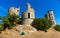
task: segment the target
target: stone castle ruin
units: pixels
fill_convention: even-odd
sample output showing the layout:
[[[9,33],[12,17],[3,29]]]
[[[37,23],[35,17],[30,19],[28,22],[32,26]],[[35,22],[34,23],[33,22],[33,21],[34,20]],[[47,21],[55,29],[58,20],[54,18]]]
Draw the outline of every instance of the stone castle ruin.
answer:
[[[55,13],[51,10],[49,10],[47,14],[45,16],[47,19],[52,21],[52,26],[53,28],[56,24],[54,14]]]
[[[32,32],[36,31],[36,29],[30,25],[35,17],[34,14],[34,9],[30,7],[32,6],[28,3],[25,5],[27,6],[27,10],[22,13],[22,18],[21,16],[22,20],[22,25],[17,26],[16,29],[17,31],[18,29],[18,32],[21,32],[19,33],[24,32]],[[21,8],[10,7],[9,10],[9,14],[13,14],[16,13],[14,14],[19,15],[20,9]]]
[[[30,7],[32,6],[28,3],[25,5],[27,6],[27,10],[22,13],[22,18],[21,16],[22,20],[22,25],[21,25],[16,28],[20,33],[24,31],[27,32],[31,32],[36,31],[36,29],[30,25],[35,17],[35,15],[34,17],[35,12],[33,8]],[[49,19],[52,20],[52,26],[55,26],[56,24],[54,17],[53,11],[48,11],[48,12],[45,17],[49,20]],[[10,7],[9,9],[9,13],[12,14],[16,13],[14,14],[19,15],[20,9],[21,8]]]
[[[16,13],[14,14],[19,15],[20,9],[21,8],[10,7],[9,9],[9,13],[12,14]]]
[[[28,3],[27,4],[27,10],[23,12],[22,17],[23,20],[23,24],[31,24],[34,18],[35,18],[34,13],[34,9],[30,7],[32,6]]]
[[[27,5],[27,10],[22,13],[22,24],[31,24],[31,23],[35,17],[34,14],[34,9],[30,7],[32,6],[28,3],[27,4],[26,7]],[[9,9],[9,13],[12,14],[16,13],[14,14],[19,15],[20,9],[21,8],[10,7]]]

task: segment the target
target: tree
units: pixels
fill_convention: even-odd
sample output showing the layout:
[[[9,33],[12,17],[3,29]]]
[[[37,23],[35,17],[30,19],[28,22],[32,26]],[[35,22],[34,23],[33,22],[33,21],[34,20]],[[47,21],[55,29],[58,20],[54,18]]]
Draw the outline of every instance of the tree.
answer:
[[[56,25],[54,28],[55,30],[60,32],[60,25]]]
[[[34,27],[38,30],[43,30],[43,31],[47,30],[51,27],[52,23],[51,20],[49,20],[45,18],[37,18],[35,19],[34,19],[31,25]]]
[[[38,30],[44,29],[42,27],[45,25],[42,23],[42,19],[38,18],[35,18],[37,19],[34,19],[31,25],[37,29]]]
[[[1,23],[0,26],[0,32],[4,30],[4,27]]]
[[[0,21],[2,19],[1,15],[0,17]]]
[[[8,14],[7,17],[10,22],[14,24],[18,23],[19,21],[20,23],[20,16],[19,16],[15,14],[10,15],[12,14]]]
[[[4,27],[2,23],[3,20],[1,19],[3,19],[0,15],[0,34],[2,30],[3,32],[4,28]]]
[[[21,20],[20,21],[20,16],[15,14],[11,14],[13,15],[9,14],[3,17],[0,16],[0,32],[6,29],[6,28],[10,29],[17,24],[19,24]]]
[[[52,21],[45,18],[41,19],[43,20],[43,25],[44,23],[43,30],[47,31],[45,30],[47,30],[51,27],[52,23]]]
[[[9,14],[3,18],[3,20],[4,30],[6,28],[10,29],[14,26],[19,22],[20,22],[20,17],[18,15],[14,14],[10,15],[12,14]]]

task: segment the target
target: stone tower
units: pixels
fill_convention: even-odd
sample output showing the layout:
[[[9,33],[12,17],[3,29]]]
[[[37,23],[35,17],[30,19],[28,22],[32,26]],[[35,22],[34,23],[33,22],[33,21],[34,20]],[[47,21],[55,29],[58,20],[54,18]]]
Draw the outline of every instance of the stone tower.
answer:
[[[32,6],[28,3],[27,4],[27,10],[23,12],[22,17],[23,21],[21,22],[24,24],[31,24],[34,18],[35,18],[34,13],[34,9],[30,7]]]
[[[20,9],[21,8],[10,7],[9,9],[9,13],[12,14],[16,13],[14,14],[19,15]]]
[[[52,26],[53,28],[56,24],[54,16],[54,12],[51,10],[49,10],[45,17],[49,20],[53,21],[52,22]]]

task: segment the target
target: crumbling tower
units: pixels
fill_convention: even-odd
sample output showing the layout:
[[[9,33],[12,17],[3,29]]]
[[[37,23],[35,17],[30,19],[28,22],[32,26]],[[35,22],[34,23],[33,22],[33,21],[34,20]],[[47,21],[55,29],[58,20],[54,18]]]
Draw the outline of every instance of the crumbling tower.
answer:
[[[22,16],[23,22],[21,23],[26,24],[31,24],[34,18],[35,18],[34,13],[34,9],[30,7],[32,6],[28,3],[27,4],[27,10],[23,12]]]
[[[52,21],[52,26],[53,28],[56,24],[54,16],[54,12],[51,10],[49,10],[47,14],[45,16],[47,19]]]
[[[10,7],[9,9],[9,13],[12,14],[16,13],[14,14],[19,15],[20,9],[21,8]]]

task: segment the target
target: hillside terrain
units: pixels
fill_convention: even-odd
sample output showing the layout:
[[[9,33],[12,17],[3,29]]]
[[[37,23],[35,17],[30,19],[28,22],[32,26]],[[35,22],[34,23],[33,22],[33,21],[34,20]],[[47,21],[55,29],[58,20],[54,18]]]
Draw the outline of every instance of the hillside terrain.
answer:
[[[60,32],[55,31],[53,28],[51,28],[47,31],[49,32],[40,31],[28,32],[27,31],[25,35],[21,35],[19,31],[16,30],[16,29],[18,26],[17,27],[10,30],[6,29],[5,31],[2,31],[1,35],[0,33],[0,38],[60,38]],[[26,29],[27,30],[30,28]]]

